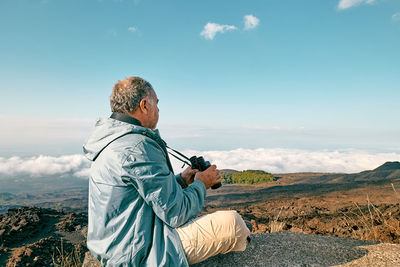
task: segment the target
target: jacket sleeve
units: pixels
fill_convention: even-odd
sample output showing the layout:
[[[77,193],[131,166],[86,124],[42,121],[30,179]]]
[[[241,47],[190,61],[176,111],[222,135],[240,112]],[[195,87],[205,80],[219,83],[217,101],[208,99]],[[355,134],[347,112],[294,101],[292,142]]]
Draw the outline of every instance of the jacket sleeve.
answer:
[[[177,174],[179,175],[175,175],[175,178],[178,183],[183,189],[187,187],[188,186],[184,180],[183,179],[181,175],[182,174]]]
[[[128,153],[123,164],[123,180],[128,181],[134,186],[140,195],[149,206],[151,206],[154,212],[160,219],[173,228],[179,227],[195,216],[201,211],[204,201],[206,193],[205,185],[201,181],[196,180],[189,186],[183,189],[178,183],[174,174],[169,169],[166,160],[166,156],[160,146],[154,140],[145,138],[146,140],[140,143]]]

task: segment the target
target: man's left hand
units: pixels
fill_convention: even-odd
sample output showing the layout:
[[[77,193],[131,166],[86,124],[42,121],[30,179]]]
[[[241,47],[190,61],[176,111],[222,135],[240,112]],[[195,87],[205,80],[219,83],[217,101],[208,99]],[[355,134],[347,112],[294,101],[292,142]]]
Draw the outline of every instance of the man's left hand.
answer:
[[[194,169],[193,170],[190,166],[184,170],[181,174],[182,179],[185,181],[186,185],[191,185],[189,184],[193,183],[195,174],[200,170]]]

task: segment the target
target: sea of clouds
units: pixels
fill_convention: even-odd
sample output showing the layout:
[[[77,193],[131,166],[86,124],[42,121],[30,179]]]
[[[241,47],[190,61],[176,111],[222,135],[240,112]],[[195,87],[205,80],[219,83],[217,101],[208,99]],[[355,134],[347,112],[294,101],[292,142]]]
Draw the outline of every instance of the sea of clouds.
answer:
[[[62,175],[69,174],[78,177],[88,177],[89,173],[90,163],[83,155],[66,155],[57,157],[40,155],[35,157],[23,158],[15,156],[15,157],[6,158],[0,157],[0,174],[4,177],[11,177],[23,174],[35,177],[50,175]]]
[[[227,151],[206,151],[202,152],[196,151],[187,151],[186,155],[202,155],[216,165],[221,169],[233,169],[237,170],[256,169],[274,173],[311,172],[336,172],[353,173],[373,169],[381,165],[387,161],[400,161],[400,153],[372,153],[367,151],[350,149],[330,151],[313,151],[294,149],[283,149],[279,148],[273,149],[257,148],[259,149],[238,149]],[[176,166],[183,165],[174,160]]]
[[[311,172],[335,172],[354,173],[366,170],[374,169],[387,161],[400,161],[400,153],[374,153],[366,151],[350,149],[330,151],[313,151],[294,149],[282,149],[278,148],[274,149],[259,148],[257,149],[237,149],[225,151],[203,151],[187,150],[181,152],[190,157],[191,155],[203,156],[207,160],[216,165],[220,169],[233,169],[237,170],[256,169],[274,173]],[[0,177],[12,177],[23,174],[33,177],[42,177],[48,175],[58,175],[67,177],[70,175],[84,179],[88,177],[91,163],[84,155],[75,154],[56,157],[42,155],[38,156],[25,158],[21,157],[12,157],[8,158],[0,157]],[[182,171],[182,163],[173,157],[170,157],[175,171],[177,173]]]

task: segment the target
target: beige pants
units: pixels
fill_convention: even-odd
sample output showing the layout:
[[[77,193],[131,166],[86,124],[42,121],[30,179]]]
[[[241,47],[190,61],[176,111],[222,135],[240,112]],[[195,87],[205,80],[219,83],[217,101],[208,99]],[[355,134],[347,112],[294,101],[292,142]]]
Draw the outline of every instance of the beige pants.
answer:
[[[220,254],[224,254],[233,251],[245,251],[247,244],[247,238],[250,234],[250,232],[240,215],[235,210],[230,210],[226,211],[219,211],[196,218],[176,229],[179,235],[188,260],[189,264],[193,264],[203,261],[208,258]]]

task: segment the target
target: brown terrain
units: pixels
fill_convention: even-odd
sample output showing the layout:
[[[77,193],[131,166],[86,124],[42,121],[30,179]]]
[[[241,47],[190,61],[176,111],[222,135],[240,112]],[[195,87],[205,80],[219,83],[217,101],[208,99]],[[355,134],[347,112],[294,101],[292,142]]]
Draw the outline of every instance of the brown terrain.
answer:
[[[253,223],[253,234],[278,232],[283,231],[329,236],[346,237],[363,240],[400,244],[400,173],[400,162],[388,162],[374,170],[354,174],[316,173],[276,174],[276,181],[259,185],[225,185],[217,190],[210,190],[202,214],[224,209],[235,209],[246,219]],[[0,266],[80,266],[86,251],[85,240],[87,228],[87,214],[78,212],[74,213],[69,209],[65,211],[66,203],[58,203],[55,207],[62,207],[58,211],[47,208],[29,207],[9,209],[7,213],[0,215]],[[86,199],[73,202],[78,211],[86,210],[86,206],[76,207],[76,203],[87,203]],[[46,202],[45,207],[52,205]]]
[[[253,223],[253,233],[269,233],[279,231],[288,231],[319,235],[335,236],[400,244],[400,195],[397,190],[400,190],[400,162],[388,162],[374,170],[353,174],[300,173],[275,175],[280,178],[273,182],[255,186],[226,185],[217,191],[210,191],[207,198],[204,214],[217,210],[226,209],[235,209],[246,219]]]
[[[0,215],[0,266],[56,266],[63,262],[77,263],[81,262],[85,251],[87,251],[85,244],[85,239],[87,228],[87,216],[84,214],[68,213],[68,214],[50,209],[31,207],[25,207],[17,209],[9,209],[7,214]],[[79,267],[79,264],[74,265]]]

